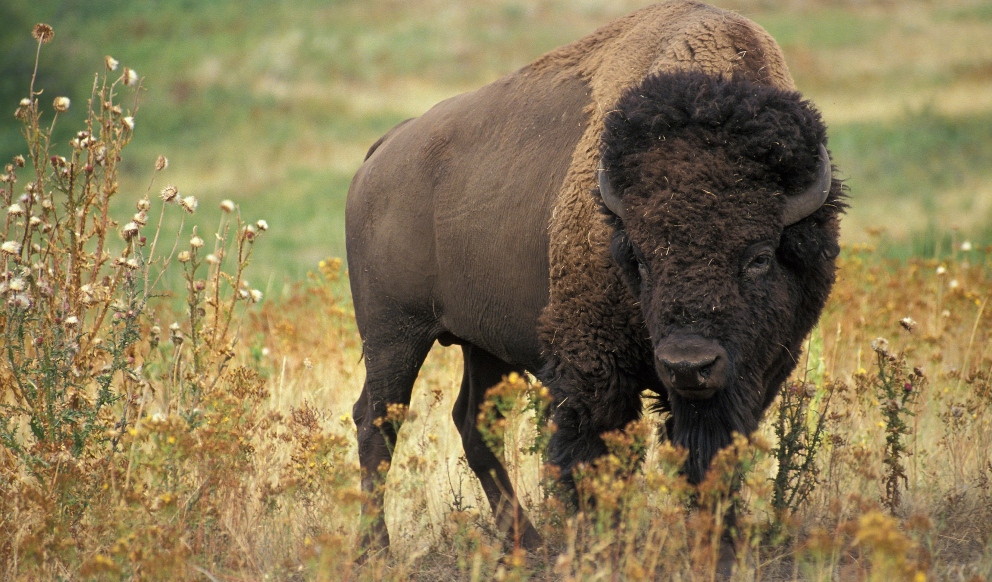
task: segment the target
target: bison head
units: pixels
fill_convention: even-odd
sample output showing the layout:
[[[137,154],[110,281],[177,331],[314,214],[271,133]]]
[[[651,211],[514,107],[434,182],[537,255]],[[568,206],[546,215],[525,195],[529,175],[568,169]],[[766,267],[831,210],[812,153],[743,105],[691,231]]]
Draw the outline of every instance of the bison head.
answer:
[[[623,96],[606,119],[601,151],[600,194],[615,229],[611,251],[623,279],[641,309],[646,326],[645,353],[662,385],[661,408],[671,411],[670,438],[690,451],[686,472],[691,482],[700,482],[714,453],[731,442],[733,432],[753,433],[762,414],[796,364],[802,341],[818,318],[833,282],[842,194],[841,182],[832,180],[824,127],[818,112],[796,93],[755,84],[737,76],[727,78],[683,72],[650,76]]]

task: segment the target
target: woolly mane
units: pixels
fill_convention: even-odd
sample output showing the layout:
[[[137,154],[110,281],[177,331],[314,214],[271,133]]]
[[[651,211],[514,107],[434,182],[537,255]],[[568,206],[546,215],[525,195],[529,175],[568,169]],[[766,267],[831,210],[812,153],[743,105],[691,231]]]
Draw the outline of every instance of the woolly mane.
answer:
[[[739,160],[740,167],[731,169],[738,174],[760,167],[764,174],[753,178],[789,193],[798,192],[811,182],[818,167],[818,144],[825,142],[826,130],[818,112],[798,93],[753,83],[739,76],[727,78],[694,71],[652,74],[639,85],[627,91],[606,118],[602,153],[604,162],[614,187],[621,193],[636,180],[641,168],[631,156],[656,148],[665,148],[665,142],[680,142],[692,148],[722,150],[727,158]]]

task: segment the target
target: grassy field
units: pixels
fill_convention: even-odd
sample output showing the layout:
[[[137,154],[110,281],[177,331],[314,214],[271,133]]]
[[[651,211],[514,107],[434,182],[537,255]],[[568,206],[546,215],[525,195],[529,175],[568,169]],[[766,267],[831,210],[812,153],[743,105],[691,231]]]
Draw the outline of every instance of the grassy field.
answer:
[[[626,480],[595,482],[623,510],[624,527],[612,529],[607,515],[566,516],[545,497],[539,456],[524,451],[536,433],[532,416],[511,412],[506,447],[514,480],[549,544],[542,555],[505,554],[449,416],[462,365],[458,349],[437,347],[425,364],[400,437],[385,499],[394,552],[357,567],[358,469],[350,410],[364,377],[360,348],[341,265],[323,258],[343,255],[343,212],[346,189],[368,146],[388,128],[443,99],[496,78],[646,2],[472,0],[292,2],[170,1],[49,4],[4,0],[0,89],[11,112],[28,90],[36,43],[29,33],[34,22],[50,22],[57,35],[41,52],[42,107],[61,94],[73,100],[54,132],[52,153],[67,156],[105,54],[144,76],[132,139],[114,174],[120,187],[107,206],[122,225],[147,190],[154,220],[165,206],[163,234],[185,223],[179,243],[195,260],[169,263],[165,280],[176,302],[156,307],[137,301],[157,290],[110,287],[79,305],[82,328],[77,345],[62,335],[66,315],[48,294],[20,312],[13,297],[4,304],[0,404],[0,575],[5,579],[599,579],[710,579],[714,571],[713,519],[733,496],[714,474],[710,512],[686,512],[689,489],[674,469],[678,453],[647,439],[645,470]],[[834,158],[851,190],[838,285],[809,346],[799,382],[771,412],[756,441],[731,453],[746,467],[737,579],[979,580],[992,578],[992,329],[987,306],[992,277],[992,11],[985,1],[859,2],[737,0],[720,3],[761,23],[780,41],[797,84],[824,112]],[[241,243],[253,248],[244,284],[230,284],[212,262],[193,272],[199,246],[185,244],[193,223],[212,249],[214,232],[235,219],[219,209],[224,199],[236,200],[247,225],[264,218],[268,227],[253,244],[236,228],[223,239],[231,257]],[[775,428],[799,409],[793,441],[819,453],[814,465],[791,476],[820,476],[807,500],[785,512],[771,504],[784,445]],[[19,120],[7,115],[0,126],[0,157],[27,154]],[[74,298],[86,282],[129,281],[126,264],[107,262],[65,290]],[[192,216],[156,199],[168,182],[200,202]],[[524,382],[510,382],[502,388],[519,406],[534,390]],[[110,247],[130,258],[148,252],[113,239]],[[616,456],[633,455],[639,442],[619,442]],[[651,418],[631,434],[652,434],[658,419]],[[122,106],[133,107],[133,90],[121,88]],[[253,289],[263,292],[261,305],[246,306]],[[169,156],[168,169],[152,170],[159,154]],[[808,440],[822,416],[822,442]],[[232,327],[215,324],[233,312]]]

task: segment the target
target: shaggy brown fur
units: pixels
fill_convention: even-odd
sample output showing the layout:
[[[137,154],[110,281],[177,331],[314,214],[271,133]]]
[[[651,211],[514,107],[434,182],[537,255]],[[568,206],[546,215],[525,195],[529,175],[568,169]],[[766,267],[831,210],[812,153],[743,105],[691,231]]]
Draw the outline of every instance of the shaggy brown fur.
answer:
[[[587,295],[580,311],[597,314],[626,307],[629,324],[608,328],[595,324],[589,330],[571,325],[556,332],[586,350],[567,359],[550,354],[544,373],[560,405],[554,413],[559,429],[552,442],[551,459],[568,471],[575,462],[594,458],[606,451],[596,435],[621,427],[640,415],[641,389],[653,386],[659,393],[658,408],[673,412],[669,437],[690,451],[686,472],[692,482],[700,481],[713,454],[731,441],[732,433],[750,434],[797,360],[801,342],[817,319],[833,281],[841,187],[836,181],[826,204],[809,219],[783,230],[781,218],[786,193],[798,192],[815,179],[820,166],[816,147],[825,141],[825,129],[817,112],[796,93],[755,84],[739,77],[723,78],[692,71],[651,75],[624,95],[607,117],[602,139],[602,162],[614,189],[623,193],[624,204],[631,209],[627,223],[610,214],[614,229],[611,254],[620,278],[632,295],[628,301],[609,305],[602,296]],[[728,354],[734,380],[710,400],[689,400],[658,386],[654,345],[663,338],[689,335],[717,341]],[[778,261],[759,277],[748,271],[748,248],[767,240]],[[573,362],[599,362],[602,368],[590,376]],[[599,334],[605,338],[601,346],[588,341]]]

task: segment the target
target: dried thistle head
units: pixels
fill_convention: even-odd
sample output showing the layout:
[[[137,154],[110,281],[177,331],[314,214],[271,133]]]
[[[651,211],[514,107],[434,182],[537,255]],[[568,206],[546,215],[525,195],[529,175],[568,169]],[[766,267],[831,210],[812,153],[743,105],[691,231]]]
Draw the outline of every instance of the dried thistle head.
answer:
[[[32,36],[41,43],[49,43],[54,37],[54,30],[50,25],[43,23],[37,23],[33,29]]]
[[[176,200],[178,196],[178,189],[173,185],[168,185],[161,191],[160,198],[165,202],[172,202]]]
[[[195,197],[191,196],[187,196],[179,200],[180,205],[187,213],[192,214],[194,213],[197,207],[198,203]]]
[[[156,160],[155,165],[155,171],[162,171],[168,167],[168,159],[163,155],[159,155]]]
[[[122,229],[121,234],[123,239],[129,241],[139,234],[139,225],[133,221],[127,223]]]
[[[139,76],[137,72],[133,69],[129,67],[124,67],[122,78],[123,83],[128,86],[136,86],[139,80]]]
[[[53,106],[56,112],[63,113],[69,109],[71,102],[69,98],[64,96],[59,96],[54,99]]]
[[[119,67],[119,62],[110,55],[106,55],[104,58],[106,68],[110,71],[114,71]]]

